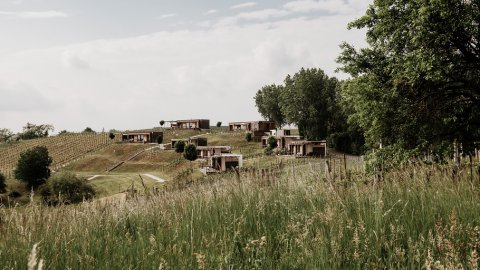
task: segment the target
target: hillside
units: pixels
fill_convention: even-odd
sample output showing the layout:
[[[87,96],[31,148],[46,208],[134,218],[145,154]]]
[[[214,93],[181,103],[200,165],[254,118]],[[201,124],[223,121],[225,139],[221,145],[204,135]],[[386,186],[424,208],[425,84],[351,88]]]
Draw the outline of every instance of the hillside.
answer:
[[[67,134],[23,141],[0,144],[0,171],[10,177],[21,154],[21,153],[36,146],[44,146],[48,149],[49,153],[53,160],[51,168],[55,171],[71,162],[81,158],[87,154],[96,151],[114,143],[118,138],[111,140],[108,133],[76,133],[74,134]]]

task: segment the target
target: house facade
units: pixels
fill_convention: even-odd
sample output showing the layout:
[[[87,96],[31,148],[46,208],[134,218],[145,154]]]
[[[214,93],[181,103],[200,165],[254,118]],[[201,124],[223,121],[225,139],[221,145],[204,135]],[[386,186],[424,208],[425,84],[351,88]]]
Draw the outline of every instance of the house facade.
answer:
[[[204,173],[213,172],[223,172],[237,168],[241,168],[243,165],[243,156],[238,154],[220,154],[222,155],[218,155],[210,156],[207,160],[207,167],[204,168]]]
[[[230,122],[229,125],[229,130],[232,131],[242,131],[255,132],[253,131],[267,132],[276,127],[275,122],[271,121],[248,121],[244,122]]]
[[[158,139],[158,138],[163,137],[163,132],[124,132],[126,133],[122,133],[122,140],[123,142],[144,143],[156,143]]]
[[[327,150],[326,141],[310,141],[300,140],[298,141],[294,141],[290,143],[287,147],[287,150],[289,154],[296,156],[308,156],[325,157],[327,153]]]
[[[192,119],[190,120],[183,120],[169,121],[172,129],[210,129],[210,120],[206,119]]]
[[[231,147],[229,146],[199,146],[195,149],[197,149],[197,152],[198,158],[202,158],[203,159],[213,156],[218,156],[223,154],[227,154],[231,153]]]

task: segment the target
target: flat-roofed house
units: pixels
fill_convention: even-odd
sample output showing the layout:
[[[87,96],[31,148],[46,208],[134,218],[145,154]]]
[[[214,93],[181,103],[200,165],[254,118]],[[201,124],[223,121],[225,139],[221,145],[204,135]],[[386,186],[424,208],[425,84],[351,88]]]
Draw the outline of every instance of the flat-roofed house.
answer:
[[[203,170],[204,173],[215,172],[223,172],[237,168],[241,168],[243,165],[243,156],[239,154],[223,154],[219,155],[216,155],[208,157],[207,162],[207,166]]]
[[[230,122],[229,125],[229,130],[232,131],[249,131],[251,132],[256,131],[267,132],[276,127],[275,122],[271,121],[248,121],[244,122]]]
[[[174,129],[210,129],[210,120],[206,119],[193,119],[189,120],[182,120],[170,121],[171,128]]]
[[[176,143],[179,141],[183,141],[187,144],[193,144],[198,147],[199,146],[207,146],[208,143],[207,138],[199,137],[190,137],[192,138],[182,139],[171,139],[171,148],[174,148]]]
[[[199,146],[195,149],[197,149],[197,152],[198,158],[207,158],[211,156],[217,156],[219,155],[231,153],[231,147],[229,146]]]
[[[163,132],[124,132],[126,133],[122,133],[122,141],[124,142],[145,143],[156,143],[159,137],[163,137]]]
[[[269,135],[262,136],[262,147],[266,147],[268,143],[268,139],[271,137],[275,138],[277,142],[277,147],[281,149],[287,148],[290,143],[294,141],[303,140],[303,137],[298,135],[291,135],[291,130],[289,129],[273,129],[275,130],[271,130]]]
[[[298,156],[312,156],[325,157],[327,148],[326,146],[326,142],[325,140],[321,141],[315,141],[297,140],[299,141],[294,141],[289,144],[287,148],[287,150],[291,155]]]

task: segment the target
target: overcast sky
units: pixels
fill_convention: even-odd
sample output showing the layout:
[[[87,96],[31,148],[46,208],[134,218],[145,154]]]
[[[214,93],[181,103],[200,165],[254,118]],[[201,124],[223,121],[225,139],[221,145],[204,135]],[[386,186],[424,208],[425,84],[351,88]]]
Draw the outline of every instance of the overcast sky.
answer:
[[[207,118],[211,123],[260,119],[253,100],[256,91],[266,84],[281,83],[287,74],[293,74],[301,68],[317,67],[325,70],[330,76],[346,77],[333,71],[339,66],[334,62],[340,51],[339,44],[346,41],[359,47],[364,45],[364,31],[346,29],[347,23],[362,15],[371,0],[273,0],[245,2],[234,0],[134,0],[0,0],[0,127],[19,131],[25,123],[52,124],[56,130],[80,131],[89,126],[96,130],[149,128],[157,125],[160,120]]]

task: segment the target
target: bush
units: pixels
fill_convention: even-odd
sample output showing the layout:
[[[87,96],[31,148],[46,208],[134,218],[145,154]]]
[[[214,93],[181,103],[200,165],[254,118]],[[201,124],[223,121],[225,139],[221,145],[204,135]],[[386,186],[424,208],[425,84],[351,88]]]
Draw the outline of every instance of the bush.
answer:
[[[19,180],[23,181],[27,183],[29,187],[36,187],[44,183],[49,178],[51,173],[49,167],[52,163],[52,159],[49,155],[48,149],[43,146],[38,146],[24,152],[20,154],[20,157],[17,163],[16,169],[14,170],[15,178]]]
[[[0,174],[0,194],[2,194],[6,192],[5,176],[1,173]]]
[[[156,140],[158,144],[162,144],[163,140],[163,135],[159,135]]]
[[[217,122],[216,127],[221,127],[222,123],[223,122]]]
[[[197,155],[197,150],[195,145],[193,144],[189,144],[185,147],[184,152],[184,158],[190,161],[192,161],[196,160],[198,156]]]
[[[251,142],[252,140],[252,133],[246,133],[245,138],[247,142]]]
[[[175,152],[179,153],[183,153],[184,151],[185,145],[186,145],[184,141],[178,141],[175,145]]]
[[[379,149],[373,150],[368,152],[365,156],[365,169],[367,173],[371,174],[382,171],[386,172],[395,168],[399,168],[400,166],[418,162],[418,158],[419,154],[417,150],[407,150],[398,145],[390,145]]]
[[[44,201],[49,204],[54,204],[63,203],[68,204],[77,203],[81,202],[85,200],[91,200],[95,195],[95,190],[85,179],[81,179],[77,177],[74,173],[70,172],[63,172],[53,176],[48,183],[48,184],[44,186],[40,192]]]
[[[112,132],[109,133],[109,137],[112,141],[115,137],[115,134]]]
[[[83,132],[86,133],[95,133],[95,132],[92,128],[88,127],[87,126]]]
[[[343,132],[334,133],[330,134],[327,138],[327,146],[343,152],[351,154],[359,155],[365,153],[365,143],[364,138],[362,134],[351,131]]]
[[[272,155],[273,153],[273,149],[269,146],[267,146],[264,151],[265,154],[268,155]]]
[[[271,136],[267,139],[267,144],[269,148],[273,150],[274,149],[278,146],[277,143],[277,139],[276,141],[275,137]]]

